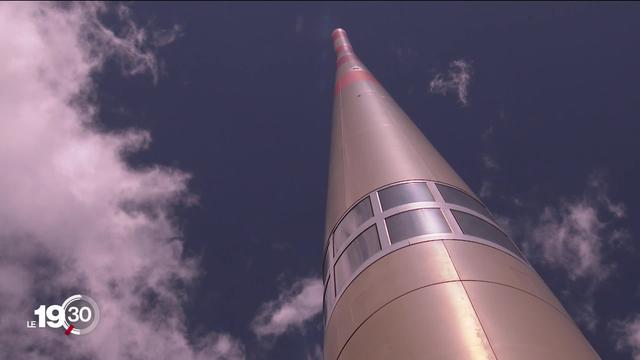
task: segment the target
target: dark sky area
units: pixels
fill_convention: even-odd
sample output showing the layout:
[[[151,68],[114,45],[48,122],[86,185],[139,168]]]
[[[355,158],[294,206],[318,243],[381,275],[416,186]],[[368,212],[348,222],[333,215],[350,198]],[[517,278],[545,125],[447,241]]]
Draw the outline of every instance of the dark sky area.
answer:
[[[601,234],[603,263],[616,267],[609,276],[595,284],[588,278],[570,279],[566,271],[530,257],[532,263],[575,318],[583,310],[585,290],[593,296],[592,309],[599,322],[590,330],[580,322],[582,330],[603,359],[629,359],[629,351],[616,348],[617,337],[610,322],[639,313],[638,248],[633,238],[639,233],[638,216],[640,169],[638,163],[640,55],[640,8],[638,4],[570,3],[542,4],[455,3],[142,3],[130,4],[137,22],[167,28],[179,24],[183,32],[176,42],[159,50],[164,72],[155,86],[147,77],[123,77],[116,63],[110,63],[98,77],[97,99],[104,128],[114,130],[132,127],[148,129],[154,139],[149,149],[130,157],[133,165],[160,164],[178,168],[192,174],[190,189],[200,199],[197,205],[180,209],[176,216],[184,232],[187,254],[199,257],[205,274],[190,291],[186,322],[192,334],[223,330],[242,340],[251,359],[300,359],[323,340],[320,315],[301,330],[292,331],[266,344],[255,337],[249,325],[262,304],[275,298],[295,279],[320,276],[328,169],[335,60],[330,35],[335,27],[345,27],[358,56],[475,192],[490,184],[491,192],[483,197],[489,208],[509,221],[521,237],[527,237],[525,225],[536,220],[546,207],[556,207],[586,196],[589,178],[597,174],[609,200],[626,205],[623,219],[603,218],[606,225]],[[430,80],[461,58],[472,66],[467,106],[462,106],[454,94],[445,96],[429,93]],[[609,229],[625,233],[624,239],[611,244]],[[496,166],[487,166],[482,157],[490,157]]]

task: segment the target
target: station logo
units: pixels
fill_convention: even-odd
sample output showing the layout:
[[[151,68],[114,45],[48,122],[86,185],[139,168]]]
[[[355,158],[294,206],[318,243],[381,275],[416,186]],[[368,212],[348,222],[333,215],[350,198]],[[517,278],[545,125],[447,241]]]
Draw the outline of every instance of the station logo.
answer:
[[[77,294],[68,298],[60,305],[41,305],[33,311],[38,320],[27,321],[27,328],[64,328],[64,335],[86,335],[95,329],[100,320],[100,311],[96,302],[88,296]]]

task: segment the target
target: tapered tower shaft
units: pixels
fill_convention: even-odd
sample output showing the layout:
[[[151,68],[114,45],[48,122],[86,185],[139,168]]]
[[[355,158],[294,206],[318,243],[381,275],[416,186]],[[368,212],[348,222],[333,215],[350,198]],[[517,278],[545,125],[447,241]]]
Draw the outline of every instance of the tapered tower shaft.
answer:
[[[345,359],[516,359],[520,360],[561,359],[600,359],[563,307],[522,255],[518,248],[496,223],[490,212],[406,115],[356,56],[344,30],[336,29],[332,34],[337,63],[323,269],[325,285],[324,303],[325,325],[324,356],[326,360]]]

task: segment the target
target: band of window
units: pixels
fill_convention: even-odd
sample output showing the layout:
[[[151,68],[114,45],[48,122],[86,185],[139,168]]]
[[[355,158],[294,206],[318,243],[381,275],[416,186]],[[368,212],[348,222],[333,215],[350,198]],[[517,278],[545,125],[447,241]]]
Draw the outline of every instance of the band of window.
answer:
[[[323,264],[323,279],[326,285],[324,297],[324,309],[326,317],[336,299],[360,266],[383,249],[378,231],[388,231],[390,245],[421,235],[446,234],[447,238],[451,237],[452,231],[441,209],[444,203],[435,200],[426,182],[408,182],[387,187],[377,192],[384,218],[384,228],[378,229],[375,224],[368,227],[353,239],[354,232],[374,216],[371,200],[368,196],[355,205],[344,217],[329,238],[328,245]],[[448,215],[449,221],[455,220],[463,234],[480,238],[498,245],[522,259],[522,255],[510,238],[494,225],[473,214],[450,208],[453,219]],[[492,222],[493,217],[487,208],[476,199],[457,189],[438,183],[433,183],[446,203],[464,207],[484,216]],[[434,204],[417,204],[412,207],[388,211],[403,204],[434,202]],[[333,262],[328,252],[333,250]],[[329,272],[333,264],[333,273]],[[335,281],[335,293],[332,285]]]

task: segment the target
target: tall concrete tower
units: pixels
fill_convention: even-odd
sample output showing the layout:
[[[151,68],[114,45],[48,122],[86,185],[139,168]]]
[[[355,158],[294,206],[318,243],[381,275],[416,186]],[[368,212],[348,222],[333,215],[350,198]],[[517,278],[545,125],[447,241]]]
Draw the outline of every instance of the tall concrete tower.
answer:
[[[338,29],[332,33],[337,63],[323,269],[325,285],[324,302],[325,326],[324,355],[326,360],[345,359],[414,359],[584,360],[600,359],[561,304],[526,260],[511,239],[499,228],[490,212],[406,115],[356,56],[344,30]]]

